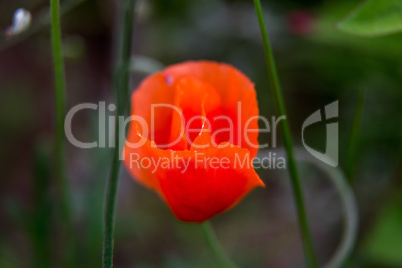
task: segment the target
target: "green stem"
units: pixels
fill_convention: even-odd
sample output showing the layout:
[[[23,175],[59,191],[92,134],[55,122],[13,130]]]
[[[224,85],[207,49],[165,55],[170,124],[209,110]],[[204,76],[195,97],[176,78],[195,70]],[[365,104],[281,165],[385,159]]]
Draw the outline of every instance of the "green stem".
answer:
[[[217,261],[220,265],[219,267],[228,268],[234,268],[236,267],[230,259],[225,253],[219,243],[211,225],[210,222],[206,221],[207,222],[201,223],[202,230],[207,243]]]
[[[61,207],[61,215],[65,230],[64,234],[67,241],[66,246],[70,251],[65,251],[73,254],[72,229],[70,196],[66,173],[64,122],[66,103],[65,83],[64,64],[62,50],[62,45],[60,21],[60,5],[59,0],[50,0],[51,22],[52,49],[53,55],[54,78],[55,86],[56,110],[56,126],[55,149],[55,166],[56,180],[59,192]],[[68,260],[70,261],[73,259],[66,253]]]
[[[115,68],[113,81],[117,106],[116,113],[119,118],[129,111],[129,86],[130,76],[129,71],[132,42],[132,31],[134,7],[134,0],[125,0],[124,5],[122,9],[124,13],[122,17],[122,33],[120,37],[118,56]],[[105,195],[104,224],[102,263],[102,267],[107,268],[113,267],[113,243],[115,215],[115,209],[120,167],[120,153],[121,155],[120,141],[121,131],[125,131],[119,128],[119,120],[116,120],[115,125],[115,148],[112,157],[111,169]]]
[[[302,240],[306,257],[307,263],[309,267],[317,267],[317,264],[312,240],[308,224],[300,181],[294,156],[292,139],[289,125],[287,120],[282,120],[281,123],[284,145],[286,150],[290,175],[292,184],[292,189],[297,209],[299,225],[301,232]],[[259,0],[254,0],[255,7],[259,23],[264,46],[265,57],[268,71],[268,75],[275,102],[275,108],[278,116],[285,116],[286,113],[276,68],[272,51],[263,16],[261,5]]]
[[[356,162],[356,158],[359,140],[362,117],[363,114],[364,102],[366,92],[365,88],[361,88],[359,92],[354,115],[352,128],[349,148],[348,151],[346,166],[345,170],[349,183],[353,185],[354,169]]]
[[[129,114],[130,112],[130,102],[131,100],[129,92],[130,92],[130,81],[129,76],[130,78],[131,57],[133,29],[134,9],[134,0],[126,0],[126,6],[124,10],[125,14],[124,15],[122,38],[121,36],[122,41],[121,56],[119,64],[120,65],[119,69],[122,74],[121,84],[122,90],[122,105],[124,105],[124,113]]]

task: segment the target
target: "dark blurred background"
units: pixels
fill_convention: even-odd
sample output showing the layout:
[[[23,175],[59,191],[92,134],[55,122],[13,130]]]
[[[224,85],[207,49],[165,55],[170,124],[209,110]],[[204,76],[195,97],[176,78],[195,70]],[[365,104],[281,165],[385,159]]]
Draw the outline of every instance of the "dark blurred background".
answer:
[[[295,144],[301,146],[301,125],[310,114],[334,101],[339,100],[340,167],[344,169],[352,162],[348,175],[352,178],[359,211],[359,230],[354,250],[344,267],[402,267],[402,108],[402,34],[371,38],[357,37],[340,32],[333,26],[357,5],[359,1],[290,0],[276,1],[262,1],[275,55]],[[0,267],[62,267],[64,237],[59,233],[62,225],[58,195],[51,171],[54,119],[54,90],[47,0],[0,0],[0,81]],[[193,59],[205,59],[230,63],[245,73],[255,82],[261,114],[269,118],[274,115],[273,101],[267,77],[259,28],[252,1],[186,0],[137,0],[134,31],[132,89],[136,87],[147,72],[160,65],[167,65]],[[260,173],[267,187],[254,190],[235,208],[213,219],[218,237],[226,251],[240,267],[304,267],[304,260],[293,200],[286,171],[267,171]],[[134,182],[123,169],[118,193],[115,240],[115,267],[215,267],[215,263],[205,245],[199,226],[178,222],[157,195]],[[62,17],[63,41],[66,70],[68,109],[80,103],[105,101],[113,104],[112,73],[118,28],[118,1],[68,0],[60,2],[64,8]],[[68,144],[68,175],[73,201],[75,239],[78,246],[75,267],[101,267],[103,197],[110,159],[110,149],[80,149]],[[336,190],[323,173],[307,166],[300,168],[310,223],[319,260],[322,265],[330,258],[338,244],[343,228],[340,200]],[[98,118],[95,111],[85,110],[73,119],[73,134],[82,141],[97,140]],[[366,91],[356,158],[349,159],[348,153],[355,109],[361,88]],[[32,26],[19,36],[7,38],[4,33],[11,22],[14,11],[22,7],[32,12]],[[314,126],[306,134],[307,143],[313,147],[325,149],[325,123]],[[260,141],[270,140],[270,136],[261,134]]]

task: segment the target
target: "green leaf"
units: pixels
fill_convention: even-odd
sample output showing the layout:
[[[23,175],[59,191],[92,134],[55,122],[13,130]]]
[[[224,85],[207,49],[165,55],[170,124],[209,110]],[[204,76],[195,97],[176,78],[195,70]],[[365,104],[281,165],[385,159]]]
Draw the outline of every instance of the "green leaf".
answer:
[[[402,0],[369,0],[364,2],[360,5],[347,16],[337,24],[337,28],[340,30],[351,34],[363,36],[374,36],[385,35],[402,31]]]

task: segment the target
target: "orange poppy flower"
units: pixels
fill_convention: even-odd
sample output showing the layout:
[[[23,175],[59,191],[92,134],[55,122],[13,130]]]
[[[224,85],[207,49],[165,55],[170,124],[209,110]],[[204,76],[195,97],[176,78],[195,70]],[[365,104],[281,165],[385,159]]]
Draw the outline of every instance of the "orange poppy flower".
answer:
[[[184,221],[202,222],[234,206],[254,187],[265,186],[253,168],[252,161],[258,151],[258,107],[253,83],[242,73],[230,65],[204,61],[187,62],[171,66],[146,78],[132,96],[132,119],[123,153],[124,163],[134,178],[140,183],[157,192],[168,205],[177,218]]]

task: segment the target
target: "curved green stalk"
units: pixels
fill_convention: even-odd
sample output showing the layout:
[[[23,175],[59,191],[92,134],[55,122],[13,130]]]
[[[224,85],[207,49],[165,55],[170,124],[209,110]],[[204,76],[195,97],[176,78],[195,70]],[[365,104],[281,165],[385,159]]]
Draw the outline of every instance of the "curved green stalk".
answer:
[[[326,268],[337,268],[342,266],[352,250],[356,240],[358,227],[358,213],[356,201],[352,190],[348,183],[346,176],[339,168],[334,168],[309,155],[307,157],[307,152],[303,150],[298,158],[302,161],[311,163],[318,168],[327,174],[329,179],[332,181],[340,196],[343,209],[343,231],[341,239],[340,237],[340,242],[335,252],[323,267]]]
[[[129,87],[130,75],[129,71],[132,42],[132,31],[134,7],[134,0],[125,0],[123,3],[124,7],[122,9],[122,21],[121,25],[122,33],[120,37],[118,56],[114,72],[113,85],[115,92],[115,96],[117,103],[116,113],[119,118],[129,111]],[[115,209],[120,167],[120,157],[121,153],[120,146],[120,138],[122,129],[119,126],[119,120],[115,120],[115,146],[112,157],[111,169],[107,186],[106,187],[104,215],[103,249],[102,254],[102,267],[107,268],[113,267],[113,239],[114,231]]]
[[[218,241],[216,236],[210,223],[210,222],[206,221],[206,222],[201,223],[202,230],[206,241],[214,256],[219,264],[220,264],[219,267],[226,268],[236,268],[236,267],[230,259],[225,253]]]
[[[325,173],[335,187],[339,194],[342,205],[343,219],[343,231],[341,236],[339,245],[336,250],[323,267],[326,268],[337,268],[342,266],[354,247],[356,240],[358,229],[358,212],[356,200],[352,189],[347,180],[346,176],[339,167],[335,168],[324,163],[306,152],[304,148],[299,148],[295,147],[295,156],[299,161],[311,164]],[[272,150],[261,150],[256,157],[262,160],[267,157],[269,153],[272,153]],[[285,152],[282,148],[275,151],[278,157],[284,156]]]
[[[315,254],[306,214],[302,191],[296,163],[294,158],[293,145],[289,124],[287,120],[282,120],[281,126],[282,128],[284,145],[286,150],[290,175],[292,184],[292,188],[298,214],[299,225],[301,232],[302,240],[307,261],[309,267],[317,267],[317,264]],[[278,77],[272,51],[269,40],[263,16],[261,5],[259,0],[254,0],[255,7],[259,23],[264,46],[265,57],[268,71],[268,75],[275,102],[275,107],[277,116],[284,116],[286,113],[281,91]]]
[[[61,206],[61,215],[65,230],[64,231],[65,239],[67,240],[66,247],[69,249],[66,252],[68,262],[71,263],[73,256],[68,256],[70,252],[73,255],[72,228],[70,196],[66,174],[65,159],[65,146],[64,123],[66,104],[65,81],[64,64],[62,50],[62,45],[60,21],[60,5],[59,0],[50,0],[51,24],[52,51],[53,57],[54,78],[55,86],[56,110],[55,159],[55,168],[57,187],[58,187]]]

